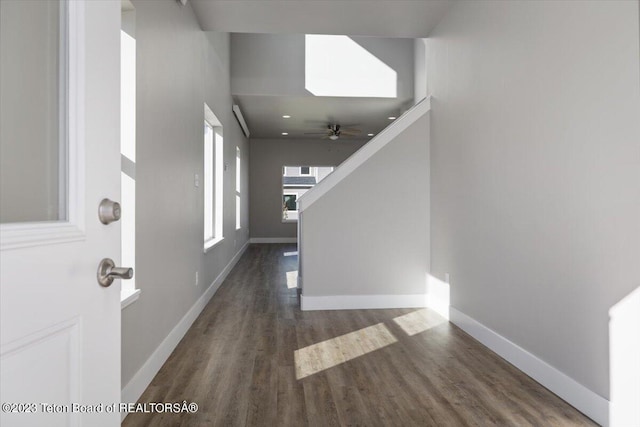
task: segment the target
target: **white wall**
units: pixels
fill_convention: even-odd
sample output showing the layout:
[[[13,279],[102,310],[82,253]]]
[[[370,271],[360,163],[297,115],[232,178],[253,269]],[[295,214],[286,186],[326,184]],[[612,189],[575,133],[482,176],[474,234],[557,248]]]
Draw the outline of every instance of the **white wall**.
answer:
[[[316,178],[316,182],[320,182],[321,181],[333,171],[334,167],[316,167],[315,170]]]
[[[365,141],[356,141],[340,140],[336,142],[308,140],[275,139],[251,139],[250,182],[251,193],[250,198],[250,225],[251,237],[262,238],[279,238],[290,237],[295,238],[297,234],[297,223],[282,223],[282,166],[305,165],[337,166],[362,146]]]
[[[432,274],[442,279],[447,271],[451,276],[451,305],[541,359],[606,399],[609,395],[608,310],[640,285],[640,153],[639,22],[637,1],[477,2],[457,2],[432,34],[429,63],[430,90],[433,96],[431,146],[432,196]]]
[[[305,34],[257,34],[235,33],[231,35],[232,59],[231,67],[232,77],[232,94],[239,95],[314,96],[305,89]],[[397,73],[397,99],[413,99],[413,39],[393,38],[361,37],[352,36],[352,40],[392,69]],[[327,66],[331,64],[331,52],[326,52]]]
[[[417,103],[429,95],[428,90],[427,72],[428,68],[427,64],[428,54],[428,39],[418,38],[414,40],[414,103]]]
[[[303,309],[310,297],[349,296],[367,297],[374,295],[425,295],[429,259],[429,222],[424,219],[429,209],[429,167],[429,116],[425,113],[389,143],[303,211],[301,253],[304,268],[303,277]],[[422,296],[414,304],[419,305],[425,303]]]
[[[181,6],[179,2],[167,0],[149,2],[133,0],[136,11],[137,65],[137,201],[136,270],[137,286],[143,290],[140,299],[122,311],[122,385],[126,386],[148,359],[248,239],[248,165],[249,147],[231,111],[232,104],[229,76],[229,34],[202,33],[190,5]],[[205,101],[224,125],[225,144],[224,155],[228,168],[224,173],[224,241],[207,253],[203,255],[203,106]],[[240,144],[243,159],[241,231],[235,231],[235,145]],[[200,177],[200,187],[193,186],[196,172]],[[195,285],[195,271],[199,271],[199,286]]]

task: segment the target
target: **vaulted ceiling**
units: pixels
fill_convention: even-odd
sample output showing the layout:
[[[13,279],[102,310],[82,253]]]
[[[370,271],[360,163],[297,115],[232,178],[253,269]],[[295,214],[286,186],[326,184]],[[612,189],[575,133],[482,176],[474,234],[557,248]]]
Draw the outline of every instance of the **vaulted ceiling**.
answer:
[[[351,125],[361,131],[354,139],[367,139],[379,132],[390,123],[389,117],[397,117],[413,103],[414,69],[414,38],[427,37],[453,3],[446,0],[283,0],[190,0],[203,30],[231,32],[231,66],[232,94],[242,110],[254,138],[318,139],[329,124]]]

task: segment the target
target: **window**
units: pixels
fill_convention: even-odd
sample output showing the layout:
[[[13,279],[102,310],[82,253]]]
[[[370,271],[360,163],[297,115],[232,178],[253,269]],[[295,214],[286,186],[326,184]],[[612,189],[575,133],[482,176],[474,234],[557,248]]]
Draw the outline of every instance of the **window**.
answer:
[[[241,157],[240,148],[236,146],[236,230],[239,230],[241,227]]]
[[[283,197],[283,205],[285,209],[286,210],[297,211],[297,195],[295,194],[284,194]]]
[[[121,264],[136,269],[136,50],[135,27],[135,10],[121,10],[121,76],[120,80],[121,88],[121,130],[120,139],[121,153],[121,229]],[[121,307],[123,308],[137,300],[141,291],[136,288],[136,276],[129,280],[122,281],[121,288]]]
[[[282,182],[283,186],[282,197],[282,222],[296,222],[298,219],[298,199],[309,190],[321,181],[333,171],[335,167],[297,166],[284,166],[282,169]]]
[[[213,128],[211,124],[206,121],[204,123],[204,235],[205,243],[209,240],[213,239],[214,235],[214,221],[215,223],[213,212],[213,163],[214,159],[213,154],[214,150],[213,145]]]
[[[223,171],[224,167],[223,148],[223,129],[221,124],[205,103],[204,137],[204,248],[206,250],[212,247],[223,239]]]

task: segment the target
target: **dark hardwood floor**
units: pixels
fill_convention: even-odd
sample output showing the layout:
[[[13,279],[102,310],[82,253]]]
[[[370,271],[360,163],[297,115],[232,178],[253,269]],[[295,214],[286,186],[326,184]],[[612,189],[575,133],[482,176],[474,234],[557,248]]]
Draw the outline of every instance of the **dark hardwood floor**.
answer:
[[[196,402],[199,406],[197,413],[130,413],[124,421],[123,426],[334,426],[549,426],[596,425],[585,416],[463,332],[428,309],[361,310],[301,312],[296,289],[287,287],[287,273],[297,269],[296,245],[251,245],[244,255],[146,390],[138,402]]]

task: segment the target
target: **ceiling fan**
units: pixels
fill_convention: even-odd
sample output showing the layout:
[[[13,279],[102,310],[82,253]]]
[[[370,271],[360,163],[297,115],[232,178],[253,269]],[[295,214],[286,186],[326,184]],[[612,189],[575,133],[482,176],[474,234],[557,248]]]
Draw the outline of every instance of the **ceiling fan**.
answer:
[[[339,124],[327,124],[327,130],[323,132],[317,132],[305,133],[305,135],[324,135],[323,139],[327,138],[334,141],[339,139],[341,136],[352,137],[357,136],[361,132],[359,129],[347,128],[346,129]],[[355,126],[354,124],[349,126]]]

